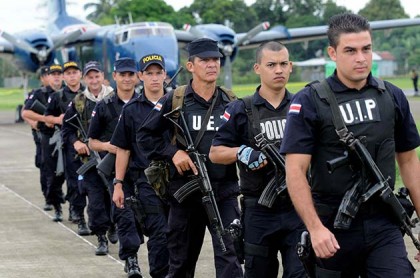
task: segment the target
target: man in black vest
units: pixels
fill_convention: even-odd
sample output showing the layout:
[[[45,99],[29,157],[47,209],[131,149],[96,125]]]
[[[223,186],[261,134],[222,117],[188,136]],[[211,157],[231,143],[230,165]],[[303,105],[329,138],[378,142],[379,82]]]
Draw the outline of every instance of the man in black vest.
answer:
[[[142,233],[148,237],[147,248],[148,246],[149,272],[152,278],[165,278],[168,272],[168,262],[169,258],[166,235],[167,231],[167,207],[157,195],[145,176],[144,170],[148,167],[150,162],[140,150],[136,142],[136,132],[159,99],[163,96],[165,91],[163,86],[166,75],[164,57],[158,54],[149,54],[140,59],[140,69],[138,75],[143,84],[139,97],[132,100],[125,105],[110,143],[117,147],[116,158],[116,167],[113,200],[118,208],[117,212],[128,214],[125,210],[130,210],[124,203],[125,198],[132,196],[137,199],[143,208],[142,223],[138,223],[141,228],[140,233],[129,229],[124,230],[124,245],[122,245],[120,258],[127,260],[129,266],[130,261],[136,261],[138,248],[128,248],[133,242],[137,242]],[[130,226],[125,223],[124,227]],[[123,217],[118,217],[123,221]]]
[[[113,91],[112,87],[103,85],[104,77],[101,65],[95,61],[91,61],[85,64],[83,74],[86,87],[84,91],[78,93],[70,104],[65,113],[63,121],[62,134],[64,143],[69,146],[73,146],[79,159],[73,162],[77,168],[81,167],[84,163],[88,163],[99,160],[91,151],[88,146],[88,137],[84,138],[87,134],[91,120],[93,110],[98,102],[105,98],[113,95]],[[84,173],[80,173],[78,177],[79,188],[78,193],[79,198],[84,198],[88,197],[88,205],[89,227],[92,233],[98,237],[98,247],[95,251],[95,255],[104,255],[108,254],[108,243],[106,235],[107,231],[112,230],[107,236],[114,245],[118,241],[115,230],[109,228],[113,226],[110,219],[110,197],[108,191],[108,184],[103,181],[99,175],[95,166],[93,166]],[[79,215],[83,215],[83,207],[77,208],[73,201],[73,211],[80,211]],[[80,124],[83,130],[86,134],[81,133],[77,126]],[[78,123],[77,119],[81,120]]]
[[[309,231],[313,248],[317,257],[316,277],[413,277],[413,268],[408,258],[401,231],[390,206],[383,201],[377,192],[366,201],[362,202],[349,227],[343,226],[341,221],[334,221],[345,193],[361,181],[362,190],[368,190],[377,182],[371,175],[368,166],[362,164],[351,148],[341,143],[338,130],[346,129],[361,141],[384,177],[388,177],[388,184],[393,190],[395,179],[395,157],[398,163],[402,179],[408,189],[418,215],[420,215],[420,164],[415,150],[420,144],[420,138],[410,111],[408,102],[402,90],[387,82],[384,82],[371,76],[372,56],[372,40],[369,22],[362,16],[347,13],[331,17],[327,34],[329,41],[328,53],[331,59],[336,62],[337,68],[333,75],[326,79],[327,83],[320,91],[314,83],[294,96],[288,115],[285,135],[280,151],[286,154],[286,174],[288,190],[294,205]],[[327,162],[350,153],[349,163],[334,170],[328,169]],[[341,115],[345,128],[335,128]],[[332,93],[328,96],[329,102],[323,95],[331,89]],[[310,184],[307,179],[307,172],[310,165]],[[337,99],[338,106],[332,105],[331,99]],[[332,113],[334,106],[341,112]],[[420,260],[420,253],[416,259]]]
[[[278,257],[278,250],[281,254],[283,265],[283,277],[307,277],[296,253],[296,242],[304,228],[303,224],[296,213],[286,191],[279,195],[271,207],[260,204],[258,201],[264,189],[275,176],[274,167],[256,145],[255,135],[262,134],[267,142],[278,147],[283,137],[287,113],[292,95],[285,87],[292,71],[292,66],[287,48],[279,42],[268,42],[259,46],[256,52],[256,62],[254,66],[255,73],[260,76],[261,84],[253,95],[231,103],[227,106],[223,118],[225,122],[219,129],[213,141],[209,157],[213,163],[230,164],[237,162],[240,170],[240,188],[243,195],[242,210],[243,216],[245,277],[269,277],[274,278],[278,277],[279,262]]]
[[[41,78],[43,86],[29,94],[22,112],[22,117],[29,122],[30,120],[32,126],[40,136],[36,135],[36,138],[40,141],[37,145],[37,154],[38,158],[35,160],[39,163],[41,188],[45,201],[44,210],[48,211],[53,209],[52,205],[47,196],[48,194],[48,181],[51,181],[55,175],[55,168],[54,160],[51,156],[53,149],[49,144],[49,140],[53,133],[54,129],[45,124],[45,116],[39,110],[35,111],[34,102],[37,101],[43,105],[47,106],[49,98],[57,91],[61,88],[63,78],[61,65],[52,65],[48,67],[41,67]]]
[[[103,154],[108,153],[116,154],[118,148],[110,142],[123,108],[130,100],[137,99],[137,95],[134,90],[135,86],[138,82],[136,62],[130,58],[123,57],[115,61],[114,66],[113,78],[116,84],[116,89],[114,94],[98,102],[92,114],[91,122],[88,133],[89,141],[89,146],[92,150],[97,151]],[[118,238],[120,246],[119,251],[119,255],[121,259],[126,260],[126,265],[125,269],[129,277],[141,277],[136,255],[140,244],[142,240],[137,233],[136,226],[133,214],[130,209],[121,209],[112,207],[112,217],[118,228]],[[110,194],[113,194],[113,186],[110,180]],[[130,257],[131,254],[135,259]]]
[[[76,171],[79,165],[79,159],[72,144],[63,144],[63,148],[65,171],[65,175],[58,175],[49,186],[48,190],[50,198],[54,200],[56,212],[62,212],[61,206],[63,193],[62,188],[63,182],[62,177],[65,177],[67,188],[67,193],[65,199],[69,200],[69,220],[73,222],[73,217],[78,226],[78,233],[81,235],[87,235],[91,232],[87,228],[84,216],[84,209],[86,206],[86,200],[85,196],[81,196],[78,191],[77,179],[77,175]],[[67,109],[69,104],[77,94],[85,89],[80,81],[82,76],[81,71],[77,63],[72,60],[63,64],[63,76],[66,86],[49,99],[47,108],[45,113],[47,122],[53,125],[61,130],[64,114]]]
[[[212,235],[215,260],[216,277],[242,277],[243,275],[241,267],[237,259],[231,238],[227,235],[223,236],[227,251],[223,252],[214,228],[210,228],[208,217],[202,203],[202,195],[198,192],[193,193],[180,203],[172,196],[178,189],[192,179],[198,172],[185,147],[179,140],[173,146],[170,139],[162,136],[168,129],[174,134],[174,125],[163,115],[173,110],[173,98],[176,90],[165,95],[156,105],[144,122],[137,135],[137,142],[140,148],[144,150],[150,160],[166,160],[171,163],[171,174],[169,188],[169,220],[168,247],[170,256],[168,277],[193,277],[204,237],[206,225]],[[189,44],[188,49],[189,57],[186,67],[192,74],[193,78],[185,88],[182,106],[192,139],[195,140],[203,127],[202,137],[196,144],[197,151],[204,155],[208,155],[212,139],[221,122],[221,118],[226,105],[230,100],[226,92],[215,85],[220,71],[220,60],[221,54],[215,41],[208,39],[197,39]],[[228,225],[239,216],[239,211],[237,199],[239,188],[237,182],[236,168],[234,164],[228,166],[211,164],[208,160],[206,165],[213,190],[215,194],[221,218],[224,226]],[[210,110],[209,117],[205,117]],[[207,124],[203,119],[207,118]]]

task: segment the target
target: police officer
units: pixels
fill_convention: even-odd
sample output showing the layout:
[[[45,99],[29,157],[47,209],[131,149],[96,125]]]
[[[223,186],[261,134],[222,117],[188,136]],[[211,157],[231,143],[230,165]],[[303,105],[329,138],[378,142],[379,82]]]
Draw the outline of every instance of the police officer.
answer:
[[[287,48],[279,42],[268,42],[259,46],[256,52],[256,62],[254,66],[255,73],[260,76],[261,84],[256,90],[253,96],[230,103],[227,107],[223,117],[226,122],[220,127],[213,141],[209,156],[213,163],[229,164],[237,162],[240,170],[241,193],[243,194],[243,201],[242,206],[243,216],[245,272],[245,277],[277,277],[279,265],[277,254],[280,250],[283,263],[283,277],[307,277],[296,253],[296,243],[304,228],[303,224],[296,213],[286,192],[277,197],[271,208],[258,203],[261,194],[271,179],[275,177],[273,166],[268,163],[266,157],[257,146],[254,137],[259,134],[263,134],[264,138],[271,144],[278,146],[282,140],[287,112],[290,105],[291,93],[285,88],[292,70],[292,65]]]
[[[83,74],[86,87],[84,91],[78,93],[70,104],[65,113],[63,121],[62,133],[65,144],[72,145],[76,151],[80,160],[73,163],[79,162],[79,168],[84,163],[89,163],[90,159],[97,162],[98,158],[89,150],[87,138],[83,138],[83,136],[77,128],[80,123],[86,137],[90,123],[92,112],[97,102],[113,94],[113,88],[102,84],[104,77],[101,65],[96,61],[91,61],[85,64]],[[106,255],[108,252],[108,243],[106,233],[112,225],[110,240],[113,244],[117,242],[116,231],[110,220],[110,197],[108,191],[108,183],[102,180],[97,171],[95,165],[84,173],[79,175],[79,193],[82,197],[87,195],[88,199],[88,205],[89,227],[92,233],[98,237],[98,247],[95,252],[96,255]],[[79,122],[74,118],[75,116],[81,121]]]
[[[39,101],[43,106],[47,106],[47,101],[50,97],[50,96],[61,88],[62,80],[62,67],[59,65],[53,65],[41,68],[41,81],[43,85],[42,87],[34,91],[29,95],[22,112],[22,117],[27,121],[31,123],[31,127],[36,130],[36,134],[35,139],[39,140],[39,144],[37,144],[36,164],[40,167],[40,174],[41,188],[45,201],[44,210],[48,211],[52,209],[52,205],[48,197],[48,183],[54,179],[55,173],[54,174],[55,168],[48,166],[55,166],[53,159],[51,157],[52,150],[49,145],[49,139],[55,130],[51,128],[45,123],[45,116],[39,111],[36,112],[32,110],[35,100]],[[56,215],[55,220],[60,221],[62,215]]]
[[[90,233],[86,225],[86,222],[84,218],[84,209],[86,206],[86,197],[79,194],[78,189],[76,171],[80,165],[79,159],[73,145],[68,143],[63,145],[63,149],[65,170],[65,178],[67,186],[67,190],[66,199],[70,202],[69,211],[69,221],[73,221],[78,224],[78,235],[89,235]],[[67,85],[50,99],[45,113],[47,122],[54,125],[61,130],[64,114],[69,104],[77,94],[82,92],[85,88],[81,83],[81,71],[77,63],[73,61],[70,61],[63,64],[63,78],[66,84]],[[60,181],[54,182],[51,189],[52,198],[64,203],[61,199],[63,194],[62,189],[62,181],[60,178]],[[57,210],[61,210],[61,206],[59,206]]]
[[[288,115],[286,129],[281,151],[286,154],[286,173],[288,190],[294,205],[310,233],[313,248],[317,257],[317,277],[408,277],[413,277],[413,268],[407,257],[407,253],[399,226],[394,220],[390,209],[377,193],[362,203],[348,229],[334,228],[334,220],[339,206],[346,191],[352,187],[359,178],[366,178],[362,173],[366,168],[349,167],[345,165],[329,174],[326,162],[343,155],[346,148],[340,142],[333,123],[333,116],[330,105],[321,97],[323,89],[315,91],[311,87],[307,87],[295,95]],[[332,60],[336,62],[337,69],[326,81],[337,101],[341,115],[349,131],[356,137],[364,141],[367,149],[385,177],[392,177],[388,184],[393,188],[395,175],[395,157],[398,163],[403,181],[408,188],[418,216],[420,213],[420,165],[415,150],[420,144],[420,138],[410,112],[409,105],[403,91],[390,83],[385,82],[385,86],[371,75],[372,57],[372,40],[369,22],[363,17],[349,13],[333,16],[330,20],[327,34],[329,41],[328,54]],[[310,164],[311,180],[309,188],[306,174]]]
[[[156,194],[154,190],[147,180],[143,170],[149,166],[149,161],[139,149],[136,142],[136,131],[160,98],[164,95],[164,90],[163,86],[166,75],[164,57],[158,54],[151,54],[142,57],[139,62],[140,66],[139,77],[143,83],[143,87],[139,97],[130,101],[124,108],[110,144],[117,146],[116,167],[113,200],[118,208],[124,209],[124,198],[131,196],[135,196],[141,204],[144,215],[144,219],[143,223],[139,223],[142,228],[142,232],[148,237],[148,252],[150,273],[151,277],[166,277],[168,270],[168,263],[169,257],[166,236],[167,229],[166,206]],[[136,260],[136,256],[137,250],[133,249],[128,251],[120,257],[126,257],[130,267],[130,261]],[[125,239],[136,238],[135,243],[139,236],[136,234],[127,234]]]
[[[170,256],[168,277],[193,277],[197,261],[203,241],[205,232],[205,227],[208,226],[212,236],[216,271],[216,277],[242,277],[243,273],[235,253],[232,241],[229,236],[222,236],[227,250],[223,253],[215,229],[210,228],[208,218],[202,204],[202,196],[198,191],[188,197],[181,203],[171,196],[169,198],[169,220],[168,247]],[[186,116],[188,127],[194,141],[203,127],[202,137],[196,147],[201,154],[207,155],[214,135],[221,122],[221,118],[226,105],[231,100],[227,92],[215,85],[220,71],[220,59],[222,55],[218,49],[217,42],[206,38],[192,41],[188,47],[189,58],[185,67],[192,73],[193,77],[189,84],[184,87],[185,91],[182,106]],[[137,135],[137,144],[148,153],[148,158],[152,160],[160,160],[165,159],[171,162],[171,174],[169,188],[170,196],[190,179],[191,175],[199,173],[181,142],[172,145],[170,140],[162,136],[166,130],[174,131],[174,125],[163,115],[174,109],[173,100],[176,90],[165,95],[156,105],[144,122]],[[217,204],[223,224],[226,226],[239,216],[239,211],[237,199],[239,188],[237,182],[236,168],[234,164],[228,166],[218,165],[207,162],[207,167],[212,187],[217,199]],[[208,123],[201,123],[209,109],[212,115],[207,117]]]
[[[35,156],[35,165],[40,171],[40,178],[41,190],[45,199],[46,190],[47,186],[45,173],[42,170],[42,165],[41,167],[42,162],[41,145],[41,134],[38,128],[37,129],[38,122],[26,117],[22,117],[31,127],[32,134],[36,149]],[[39,69],[40,74],[39,76],[41,84],[41,88],[35,89],[29,92],[25,100],[24,105],[29,99],[33,98],[33,94],[36,90],[41,89],[47,90],[46,88],[49,84],[48,74],[49,66],[44,66]],[[45,211],[49,211],[53,209],[52,205],[45,202],[44,209]],[[23,106],[22,113],[24,109]]]
[[[117,148],[110,143],[111,138],[117,124],[119,116],[122,110],[122,107],[132,99],[138,97],[134,92],[134,87],[138,82],[136,62],[132,59],[123,57],[115,61],[114,68],[113,77],[116,83],[116,89],[114,95],[104,99],[97,104],[92,114],[91,122],[88,133],[89,141],[89,147],[93,150],[100,152],[116,153]],[[137,234],[133,213],[129,210],[117,211],[113,213],[114,222],[118,225],[118,239],[120,243],[120,258],[124,260],[128,260],[128,256],[124,257],[127,249],[132,248],[137,250],[141,240],[137,237],[126,237],[127,234]],[[135,262],[137,267],[138,268],[137,260]],[[141,277],[135,275],[132,277]],[[139,274],[134,271],[134,274]],[[112,190],[110,192],[112,196]],[[130,273],[132,266],[129,272]]]

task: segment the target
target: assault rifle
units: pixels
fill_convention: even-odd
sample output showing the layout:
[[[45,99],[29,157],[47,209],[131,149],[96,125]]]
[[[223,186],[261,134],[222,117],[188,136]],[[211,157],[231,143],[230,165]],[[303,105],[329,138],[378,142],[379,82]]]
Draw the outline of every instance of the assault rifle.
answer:
[[[409,235],[415,245],[416,249],[420,251],[420,242],[412,233],[411,228],[415,227],[415,223],[410,218],[407,212],[401,204],[389,185],[388,181],[390,178],[389,176],[386,180],[363,143],[350,132],[346,129],[337,132],[341,142],[345,144],[350,154],[354,155],[354,159],[350,159],[346,153],[344,157],[329,162],[331,169],[336,168],[335,164],[343,165],[343,161],[348,161],[355,166],[360,163],[370,177],[372,177],[372,182],[366,181],[363,177],[350,189],[346,193],[341,203],[334,222],[334,227],[338,229],[348,229],[361,204],[366,201],[375,194],[378,193],[382,201],[389,205],[393,213],[397,218],[403,231]]]
[[[286,187],[285,172],[285,161],[283,156],[279,152],[278,148],[268,142],[262,133],[260,133],[254,137],[257,146],[264,154],[274,167],[275,172],[275,176],[271,179],[264,189],[258,201],[259,204],[271,208],[275,201],[278,195],[285,191]]]
[[[57,152],[58,159],[57,157],[56,173],[56,176],[61,176],[64,172],[64,165],[63,148],[63,144],[62,140],[61,131],[59,127],[55,125],[55,130],[53,135],[49,140],[49,144],[51,145],[55,145],[52,153],[51,155],[53,158]]]
[[[185,198],[195,191],[200,190],[202,195],[202,203],[209,219],[210,225],[216,233],[220,245],[223,252],[226,252],[226,248],[222,237],[225,233],[223,225],[212,188],[205,163],[206,159],[205,155],[199,153],[195,146],[190,133],[181,107],[180,106],[163,116],[172,122],[181,130],[187,145],[186,151],[190,156],[198,170],[198,176],[195,176],[194,179],[187,183],[175,192],[174,195],[177,201],[181,203]],[[182,128],[172,117],[175,113],[179,113],[179,117],[181,121]]]
[[[96,151],[90,150],[90,155],[88,161],[81,166],[76,172],[79,175],[83,175],[92,168],[97,166],[101,161],[100,154]],[[88,141],[88,137],[86,132],[81,121],[80,117],[78,113],[76,113],[71,117],[65,120],[66,122],[67,123],[76,128],[79,132],[82,140],[81,141],[86,144]],[[107,179],[102,173],[98,171],[98,173],[105,187],[108,188],[109,183]]]

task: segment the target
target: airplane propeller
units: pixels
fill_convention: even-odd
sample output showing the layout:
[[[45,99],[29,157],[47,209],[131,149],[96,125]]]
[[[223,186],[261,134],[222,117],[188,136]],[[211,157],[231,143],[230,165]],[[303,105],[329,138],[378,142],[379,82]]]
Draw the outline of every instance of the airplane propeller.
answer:
[[[57,40],[52,47],[48,48],[45,46],[38,48],[33,47],[31,44],[26,41],[16,37],[4,31],[0,30],[0,37],[2,37],[8,41],[16,47],[33,54],[37,56],[40,66],[43,66],[51,52],[78,38],[84,31],[84,30],[79,29],[68,33],[64,35]]]
[[[250,40],[263,31],[267,30],[270,26],[269,22],[262,22],[253,28],[249,31],[244,36],[237,40],[237,42],[233,44],[223,44],[223,42],[219,42],[219,47],[225,57],[224,72],[224,83],[226,88],[232,88],[232,55],[236,47],[245,46],[249,44]]]

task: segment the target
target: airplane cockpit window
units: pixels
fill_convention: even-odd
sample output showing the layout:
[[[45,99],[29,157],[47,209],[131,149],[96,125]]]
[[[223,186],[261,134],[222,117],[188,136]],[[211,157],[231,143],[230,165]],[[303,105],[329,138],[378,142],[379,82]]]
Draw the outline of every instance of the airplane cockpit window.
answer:
[[[129,33],[127,30],[116,34],[115,37],[115,41],[117,44],[121,44],[127,42],[128,40],[129,35],[127,34]]]
[[[155,36],[175,36],[173,27],[169,24],[165,23],[145,22],[142,23],[138,23],[128,26],[122,30],[115,34],[115,39],[116,43],[121,44],[126,42],[132,38],[137,38]]]

